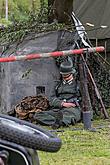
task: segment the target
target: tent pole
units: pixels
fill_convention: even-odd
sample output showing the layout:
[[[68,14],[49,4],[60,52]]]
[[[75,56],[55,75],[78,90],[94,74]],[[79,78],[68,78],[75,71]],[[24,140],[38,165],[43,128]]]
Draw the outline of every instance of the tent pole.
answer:
[[[96,38],[96,42],[95,46],[97,47],[98,43],[98,38]]]

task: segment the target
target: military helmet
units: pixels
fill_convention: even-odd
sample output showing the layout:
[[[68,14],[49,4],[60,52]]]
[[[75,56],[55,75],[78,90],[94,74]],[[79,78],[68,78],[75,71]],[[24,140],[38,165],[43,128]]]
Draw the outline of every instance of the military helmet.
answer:
[[[73,67],[73,65],[71,61],[65,61],[61,63],[60,68],[60,74],[68,74],[72,73],[72,74],[76,73],[76,71]]]

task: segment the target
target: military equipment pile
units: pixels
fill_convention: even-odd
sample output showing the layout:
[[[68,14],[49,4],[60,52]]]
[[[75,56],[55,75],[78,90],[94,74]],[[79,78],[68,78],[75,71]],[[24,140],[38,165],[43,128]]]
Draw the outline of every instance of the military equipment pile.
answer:
[[[48,100],[45,96],[41,95],[37,95],[39,96],[28,96],[23,98],[20,103],[16,105],[14,110],[15,112],[15,116],[20,119],[27,120],[31,121],[31,122],[35,120],[33,118],[35,113],[38,112],[44,111],[48,109],[49,105],[49,101]]]

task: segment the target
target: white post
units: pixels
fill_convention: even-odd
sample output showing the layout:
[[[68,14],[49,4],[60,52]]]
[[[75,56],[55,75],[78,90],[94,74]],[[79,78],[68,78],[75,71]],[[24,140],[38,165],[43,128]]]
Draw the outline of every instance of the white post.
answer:
[[[8,20],[8,0],[5,0],[5,13],[6,11],[5,16],[6,20]]]

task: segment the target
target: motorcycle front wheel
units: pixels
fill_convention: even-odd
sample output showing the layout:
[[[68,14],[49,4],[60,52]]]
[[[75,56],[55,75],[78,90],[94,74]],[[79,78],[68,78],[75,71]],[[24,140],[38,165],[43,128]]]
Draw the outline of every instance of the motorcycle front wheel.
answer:
[[[18,119],[14,117],[9,116],[1,114],[0,115],[0,137],[1,139],[16,143],[25,147],[31,148],[37,150],[45,151],[50,152],[57,152],[61,147],[61,139],[57,137],[48,131],[38,126],[23,120]]]

